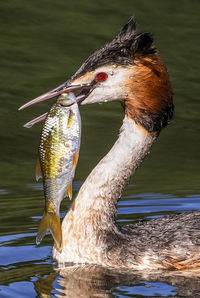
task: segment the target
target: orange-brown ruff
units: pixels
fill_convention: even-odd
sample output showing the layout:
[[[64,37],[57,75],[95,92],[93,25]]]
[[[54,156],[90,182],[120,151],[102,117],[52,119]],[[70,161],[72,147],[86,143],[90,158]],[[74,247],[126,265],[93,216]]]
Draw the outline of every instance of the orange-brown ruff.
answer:
[[[149,151],[153,143],[157,138],[162,129],[168,124],[173,114],[172,92],[167,71],[152,44],[154,38],[148,33],[137,33],[134,20],[130,19],[117,36],[109,43],[89,57],[71,79],[55,89],[30,102],[32,103],[47,99],[61,93],[80,88],[82,90],[78,98],[82,99],[82,104],[89,104],[117,100],[121,102],[125,111],[125,115],[118,139],[108,153],[93,170],[86,180],[65,217],[62,224],[63,248],[60,254],[54,246],[53,255],[59,265],[69,262],[80,263],[92,263],[115,267],[137,269],[198,269],[200,265],[200,211],[178,214],[126,226],[119,226],[114,222],[117,211],[117,203],[121,196],[123,190],[133,174]]]
[[[147,57],[140,57],[135,59],[135,64],[133,67],[134,71],[132,76],[126,84],[129,84],[129,88],[128,92],[129,96],[125,102],[126,110],[127,115],[138,123],[145,125],[145,118],[149,118],[149,115],[153,116],[152,123],[150,122],[147,127],[148,131],[160,130],[160,126],[156,127],[157,125],[155,119],[158,118],[158,122],[162,121],[167,122],[168,118],[171,118],[172,111],[170,111],[168,117],[167,116],[168,111],[172,106],[172,92],[171,88],[168,74],[161,60],[157,54],[152,54]],[[164,123],[164,127],[165,125],[168,123]],[[160,124],[163,126],[163,123]]]

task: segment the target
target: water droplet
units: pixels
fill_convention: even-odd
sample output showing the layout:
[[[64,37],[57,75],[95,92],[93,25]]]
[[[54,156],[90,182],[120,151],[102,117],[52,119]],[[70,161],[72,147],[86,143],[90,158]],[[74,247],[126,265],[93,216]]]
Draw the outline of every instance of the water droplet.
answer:
[[[128,78],[132,79],[135,77],[131,76]]]

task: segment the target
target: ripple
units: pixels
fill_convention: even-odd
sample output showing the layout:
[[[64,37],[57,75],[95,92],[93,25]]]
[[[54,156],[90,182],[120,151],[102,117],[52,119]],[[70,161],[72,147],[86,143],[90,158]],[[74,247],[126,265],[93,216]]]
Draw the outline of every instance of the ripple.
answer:
[[[177,294],[175,293],[176,287],[172,286],[162,282],[147,282],[141,281],[135,286],[128,287],[128,286],[117,287],[113,293],[114,294],[119,294],[120,291],[120,298],[131,297],[133,296],[131,295],[141,295],[145,297],[149,296],[147,297],[157,296],[159,295],[163,297],[168,296],[174,296]]]
[[[13,247],[5,246],[0,247],[0,265],[2,266],[6,266],[29,261],[37,261],[41,262],[41,260],[45,257],[50,257],[52,248],[51,246],[45,246],[37,247],[36,245],[32,245],[30,246],[17,246]]]
[[[0,195],[3,195],[11,193],[9,192],[11,191],[9,191],[5,189],[0,189]]]

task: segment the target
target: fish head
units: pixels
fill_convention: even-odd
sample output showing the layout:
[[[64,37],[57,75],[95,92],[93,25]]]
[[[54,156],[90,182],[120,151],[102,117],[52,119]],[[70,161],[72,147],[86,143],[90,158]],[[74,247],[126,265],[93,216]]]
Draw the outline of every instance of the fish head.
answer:
[[[67,107],[73,105],[75,102],[76,104],[76,97],[73,92],[67,93],[65,92],[63,93],[58,97],[56,102],[58,103],[56,104],[62,105],[60,106]]]

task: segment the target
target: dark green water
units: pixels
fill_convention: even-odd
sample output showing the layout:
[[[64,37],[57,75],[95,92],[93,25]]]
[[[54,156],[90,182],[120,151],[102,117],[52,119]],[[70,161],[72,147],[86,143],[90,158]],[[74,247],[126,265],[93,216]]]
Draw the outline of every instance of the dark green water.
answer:
[[[90,54],[115,36],[131,15],[135,15],[138,25],[138,30],[153,32],[156,45],[169,71],[175,95],[176,114],[173,122],[166,128],[125,191],[122,200],[119,204],[119,212],[118,221],[131,222],[140,218],[164,215],[171,212],[200,209],[200,117],[199,78],[200,22],[199,18],[200,2],[196,0],[189,1],[139,0],[109,2],[104,0],[96,2],[91,0],[79,1],[45,1],[8,0],[0,3],[0,89],[1,93],[0,100],[0,208],[1,212],[0,247],[0,297],[49,297],[59,295],[65,287],[65,297],[144,297],[181,296],[194,297],[200,290],[199,281],[194,278],[173,278],[169,276],[151,275],[127,275],[96,268],[91,268],[83,270],[55,272],[52,266],[51,255],[52,237],[46,237],[40,247],[35,247],[35,237],[40,219],[43,212],[43,196],[41,184],[36,183],[34,170],[41,123],[30,130],[21,127],[24,123],[49,109],[53,101],[47,101],[20,112],[16,109],[26,101],[55,87],[70,77]],[[76,173],[74,187],[77,191],[81,184],[98,161],[109,150],[116,139],[123,115],[121,107],[117,102],[108,104],[85,106],[81,108],[83,131],[80,158]],[[66,212],[69,202],[65,200],[62,206],[62,216]],[[86,279],[90,291],[84,287]],[[189,295],[188,288],[193,294]]]

